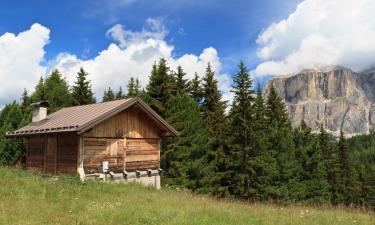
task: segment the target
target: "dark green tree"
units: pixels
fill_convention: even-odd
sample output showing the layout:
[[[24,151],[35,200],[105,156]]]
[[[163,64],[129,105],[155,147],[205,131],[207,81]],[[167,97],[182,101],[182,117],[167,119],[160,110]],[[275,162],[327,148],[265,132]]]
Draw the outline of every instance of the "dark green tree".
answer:
[[[177,69],[177,71],[175,75],[176,77],[176,91],[179,93],[189,93],[190,87],[190,81],[184,78],[186,74],[181,66],[178,66]]]
[[[15,129],[19,128],[19,125],[23,118],[23,114],[21,108],[14,100],[13,103],[6,105],[3,109],[0,114],[0,165],[9,165],[19,156],[25,151],[24,142],[22,139],[9,139],[5,137],[6,132],[15,130]]]
[[[256,163],[255,158],[258,154],[253,145],[255,139],[254,132],[254,111],[253,107],[254,101],[254,92],[252,88],[252,82],[248,70],[242,61],[239,63],[239,71],[234,76],[233,81],[234,85],[232,86],[234,95],[233,101],[229,116],[229,128],[231,132],[229,139],[230,157],[231,159],[229,168],[230,172],[228,177],[231,181],[229,190],[234,196],[245,198],[255,198],[257,191],[255,180],[257,175],[254,169]]]
[[[300,192],[297,200],[302,201],[306,200],[306,201],[317,204],[328,202],[330,200],[330,196],[329,185],[326,179],[326,173],[321,150],[318,145],[318,139],[311,132],[311,128],[308,127],[306,123],[302,120],[301,124],[294,130],[294,140],[296,148],[296,157],[299,163],[299,172]]]
[[[283,101],[278,95],[275,88],[274,87],[272,83],[267,97],[266,110],[266,115],[269,124],[272,124],[279,127],[288,126],[289,121],[288,119],[288,115],[286,109],[285,103]]]
[[[226,122],[227,124],[225,113],[226,103],[222,99],[222,97],[217,85],[217,81],[214,77],[214,71],[212,71],[210,63],[208,64],[205,76],[203,79],[203,90],[204,90],[202,107],[204,123],[208,132],[208,141],[210,149],[207,160],[212,165],[213,171],[211,183],[212,187],[211,190],[215,195],[222,196],[227,196],[229,193],[227,188],[229,185],[226,176],[228,164],[228,160],[226,156],[229,150],[228,151],[226,140]]]
[[[37,101],[45,100],[49,102],[49,106],[48,111],[51,113],[56,111],[64,107],[72,106],[73,102],[72,96],[69,89],[69,86],[65,78],[62,76],[58,70],[54,70],[45,80],[43,84],[39,87],[39,85],[36,87],[41,89],[36,89],[33,95],[39,96],[39,100],[38,98]],[[45,92],[45,98],[40,97],[42,92],[43,88]]]
[[[125,95],[123,93],[122,87],[120,86],[116,94],[115,99],[121,99],[125,98]]]
[[[338,159],[340,166],[340,175],[342,175],[338,177],[339,181],[339,190],[342,197],[343,203],[346,205],[350,205],[350,204],[355,202],[356,196],[355,197],[356,193],[355,182],[356,184],[355,172],[353,168],[351,156],[350,158],[350,152],[349,147],[346,141],[343,131],[341,129],[340,134],[340,138],[338,144]]]
[[[190,95],[197,103],[201,103],[202,102],[203,94],[203,89],[201,83],[201,81],[197,73],[196,72],[194,78],[191,82],[190,89]]]
[[[298,181],[298,165],[295,154],[295,146],[294,146],[292,129],[289,121],[285,103],[283,101],[278,95],[272,84],[266,100],[266,115],[268,127],[269,151],[275,154],[275,156],[277,167],[277,178],[273,180],[273,187],[275,191],[273,198],[274,200],[285,201],[292,201],[300,197],[301,191],[301,187]]]
[[[45,83],[43,77],[40,77],[38,84],[37,84],[33,93],[31,97],[33,103],[34,102],[38,102],[43,100],[47,100],[45,85]]]
[[[335,146],[333,145],[330,137],[326,131],[325,130],[323,125],[321,124],[319,136],[319,147],[323,157],[323,162],[325,167],[326,173],[326,178],[329,185],[329,187],[331,198],[330,200],[332,204],[338,204],[341,200],[341,196],[339,186],[340,185],[339,181],[340,171],[338,159],[338,155],[337,155]]]
[[[168,113],[168,103],[173,95],[175,91],[175,83],[173,75],[172,75],[165,59],[161,58],[159,61],[158,65],[154,64],[151,73],[149,83],[146,89],[147,93],[147,101],[152,108],[164,118]]]
[[[72,90],[73,104],[76,105],[82,105],[91,104],[96,102],[94,95],[92,91],[90,80],[87,80],[88,73],[81,67],[78,73],[77,72],[76,82],[75,80],[73,87],[72,85]]]
[[[207,133],[200,115],[200,107],[194,100],[185,93],[180,93],[171,99],[171,107],[169,111],[168,121],[178,130],[180,135],[175,138],[171,138],[168,142],[166,149],[163,153],[163,156],[165,164],[165,182],[172,185],[179,185],[184,186],[193,190],[199,190],[207,187],[207,169],[205,163],[205,157],[208,150],[207,137]]]
[[[132,97],[136,96],[135,91],[135,79],[132,77],[131,77],[128,82],[127,87],[127,95],[128,97]]]
[[[115,100],[115,95],[111,88],[112,87],[108,87],[108,89],[104,91],[103,95],[102,102],[105,102]]]

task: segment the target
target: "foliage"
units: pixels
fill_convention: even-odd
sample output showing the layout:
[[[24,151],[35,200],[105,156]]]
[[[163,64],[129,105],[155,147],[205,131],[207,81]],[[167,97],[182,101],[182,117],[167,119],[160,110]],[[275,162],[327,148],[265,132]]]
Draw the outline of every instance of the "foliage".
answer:
[[[80,105],[91,104],[96,102],[91,88],[91,84],[89,80],[87,80],[88,73],[81,67],[78,73],[77,72],[76,82],[75,80],[73,87],[72,85],[72,90],[73,104],[76,105]]]
[[[207,136],[207,132],[203,124],[200,114],[200,106],[190,97],[185,93],[180,93],[171,99],[171,108],[169,113],[168,120],[179,132],[179,136],[168,140],[168,144],[163,154],[165,165],[166,174],[165,175],[165,183],[172,185],[179,185],[187,187],[193,190],[203,189],[207,183],[205,183],[207,169],[205,165],[205,157],[208,151]]]
[[[108,89],[104,91],[103,95],[102,102],[105,102],[115,100],[115,95],[112,89],[110,88],[112,87],[108,87]]]

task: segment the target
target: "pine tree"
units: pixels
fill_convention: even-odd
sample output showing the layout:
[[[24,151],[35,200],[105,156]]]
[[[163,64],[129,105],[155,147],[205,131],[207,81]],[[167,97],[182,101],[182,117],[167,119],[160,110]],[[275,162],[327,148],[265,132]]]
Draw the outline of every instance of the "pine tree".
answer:
[[[38,84],[37,84],[33,93],[31,97],[32,101],[32,102],[36,102],[43,101],[47,100],[46,94],[45,83],[43,77],[40,77]]]
[[[230,166],[231,172],[228,179],[231,179],[231,183],[230,192],[238,197],[247,198],[254,198],[257,192],[254,181],[256,178],[256,173],[253,169],[256,163],[254,159],[257,155],[257,150],[253,148],[254,137],[253,126],[254,119],[253,115],[254,111],[252,106],[254,102],[254,92],[252,89],[252,81],[247,69],[242,61],[239,63],[239,69],[238,73],[234,75],[234,84],[233,88],[234,96],[232,107],[229,116],[229,121],[231,133],[230,140],[230,148],[231,150],[230,155],[231,159]]]
[[[141,97],[142,92],[140,82],[138,78],[136,78],[135,81],[134,92],[135,96],[140,97]]]
[[[77,72],[76,82],[75,80],[73,87],[72,85],[72,90],[73,104],[76,105],[82,105],[95,103],[96,101],[93,94],[91,87],[90,81],[88,80],[87,79],[88,73],[81,67],[78,73]]]
[[[181,66],[178,66],[177,69],[177,73],[175,74],[176,78],[176,89],[178,93],[188,93],[190,88],[190,82],[186,79],[184,79],[184,78],[186,74]]]
[[[124,96],[122,88],[120,85],[118,92],[116,94],[115,99],[121,99],[125,98],[125,94]]]
[[[277,173],[278,171],[277,179],[273,180],[273,187],[276,192],[275,192],[274,200],[289,201],[294,200],[299,197],[301,188],[298,183],[298,164],[295,155],[295,148],[293,140],[293,135],[291,131],[291,127],[286,110],[286,106],[282,100],[277,94],[272,84],[266,102],[266,115],[268,127],[269,146],[271,151],[275,156],[277,164]]]
[[[5,137],[6,132],[15,130],[15,129],[19,128],[19,125],[23,118],[22,110],[20,106],[14,101],[10,104],[7,104],[3,109],[0,114],[0,165],[9,165],[19,156],[25,151],[25,147],[23,139],[9,139]]]
[[[169,68],[165,59],[161,58],[159,61],[158,65],[153,65],[150,77],[149,83],[146,89],[147,91],[147,101],[152,108],[164,118],[168,113],[168,103],[173,95],[175,91],[175,82],[173,77],[170,73]]]
[[[203,83],[204,96],[204,100],[202,105],[203,111],[203,116],[205,120],[206,125],[208,129],[208,133],[212,143],[214,143],[223,137],[224,131],[223,127],[224,127],[226,119],[225,118],[225,111],[226,103],[222,99],[222,97],[217,85],[217,81],[214,77],[215,72],[211,70],[211,66],[212,65],[208,64],[206,71],[205,77],[203,78],[204,84]]]
[[[135,89],[136,88],[135,85],[135,81],[133,77],[131,77],[128,82],[127,87],[127,97],[132,97],[136,96]]]
[[[185,93],[181,93],[171,99],[171,107],[169,111],[168,121],[178,130],[180,134],[179,136],[168,141],[166,149],[163,153],[163,156],[165,164],[165,182],[172,185],[179,185],[184,186],[193,190],[198,190],[207,186],[206,180],[207,172],[205,161],[205,157],[208,150],[207,137],[207,133],[201,118],[199,105],[190,97]]]
[[[104,91],[103,95],[102,102],[105,102],[115,100],[115,96],[113,91],[112,91],[111,87],[108,87],[108,89]]]
[[[222,97],[217,85],[217,81],[214,77],[214,71],[212,71],[210,64],[208,64],[205,76],[203,79],[204,82],[203,87],[204,91],[202,108],[203,112],[203,117],[208,134],[208,141],[210,148],[210,152],[207,159],[213,167],[212,184],[212,192],[216,195],[221,196],[225,196],[229,194],[228,189],[228,181],[226,178],[226,173],[228,164],[226,156],[228,151],[225,138],[226,138],[226,124],[225,109],[226,103],[221,99]]]
[[[340,138],[338,144],[338,158],[340,165],[340,171],[339,184],[339,190],[341,195],[343,199],[342,199],[345,205],[349,205],[350,203],[354,203],[355,199],[355,180],[354,171],[351,158],[350,159],[350,154],[349,147],[344,136],[344,134],[342,130],[341,130],[340,134]]]
[[[254,139],[252,145],[256,151],[256,155],[254,158],[254,162],[253,168],[256,172],[256,176],[254,182],[254,186],[256,186],[257,192],[254,197],[255,200],[272,200],[272,196],[274,196],[275,191],[273,186],[273,182],[277,176],[277,168],[275,156],[275,151],[271,149],[269,145],[268,134],[268,125],[266,119],[266,112],[262,89],[259,84],[256,91],[256,96],[253,107],[254,113],[254,121],[253,125]]]
[[[203,96],[203,89],[201,85],[201,81],[197,73],[196,72],[194,78],[191,82],[190,91],[190,95],[196,102],[200,104],[202,100]]]
[[[305,200],[312,203],[321,203],[328,202],[330,198],[329,185],[326,179],[326,173],[323,161],[323,158],[321,150],[318,146],[318,140],[311,132],[311,127],[310,129],[302,119],[301,125],[294,130],[294,140],[296,147],[296,157],[299,163],[300,191],[298,200],[302,201]]]
[[[339,166],[338,157],[336,153],[336,148],[331,144],[329,136],[325,130],[323,125],[321,124],[319,136],[319,144],[320,152],[321,150],[323,156],[323,160],[326,172],[326,178],[329,185],[329,187],[331,198],[330,200],[332,204],[338,204],[341,200],[341,196],[339,192],[339,185],[340,185],[338,180],[340,175],[339,170]]]
[[[288,116],[285,105],[281,98],[278,95],[273,85],[271,84],[269,93],[267,99],[266,110],[266,114],[268,121],[269,124],[273,124],[276,126],[280,126],[280,127],[284,126],[288,126],[289,120],[288,121]]]
[[[45,82],[40,81],[33,95],[34,95],[38,98],[37,101],[45,100],[49,102],[49,106],[48,110],[50,113],[58,110],[64,107],[72,106],[73,102],[72,96],[69,89],[69,86],[66,80],[60,73],[58,70],[54,70],[44,81]],[[43,97],[43,92],[45,92],[45,97]]]

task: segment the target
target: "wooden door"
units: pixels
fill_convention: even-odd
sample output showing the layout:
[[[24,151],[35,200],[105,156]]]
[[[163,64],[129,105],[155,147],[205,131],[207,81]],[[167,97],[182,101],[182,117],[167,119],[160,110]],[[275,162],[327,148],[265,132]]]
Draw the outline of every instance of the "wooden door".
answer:
[[[47,142],[46,150],[45,154],[44,173],[49,174],[56,174],[56,169],[57,151],[57,137],[48,137]]]

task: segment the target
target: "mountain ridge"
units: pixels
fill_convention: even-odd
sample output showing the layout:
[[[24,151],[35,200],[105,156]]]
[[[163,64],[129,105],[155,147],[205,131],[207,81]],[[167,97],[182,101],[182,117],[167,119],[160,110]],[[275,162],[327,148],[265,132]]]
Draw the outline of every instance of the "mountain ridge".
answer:
[[[278,76],[271,80],[266,85],[265,92],[266,96],[271,84],[274,86],[277,92],[285,101],[291,122],[293,126],[298,126],[303,119],[314,131],[319,130],[320,124],[323,124],[327,131],[337,137],[340,133],[341,128],[347,136],[351,136],[371,133],[375,124],[375,71],[371,70],[360,73],[353,72],[351,69],[340,66],[332,66],[330,67],[315,69],[306,69],[289,76]]]

